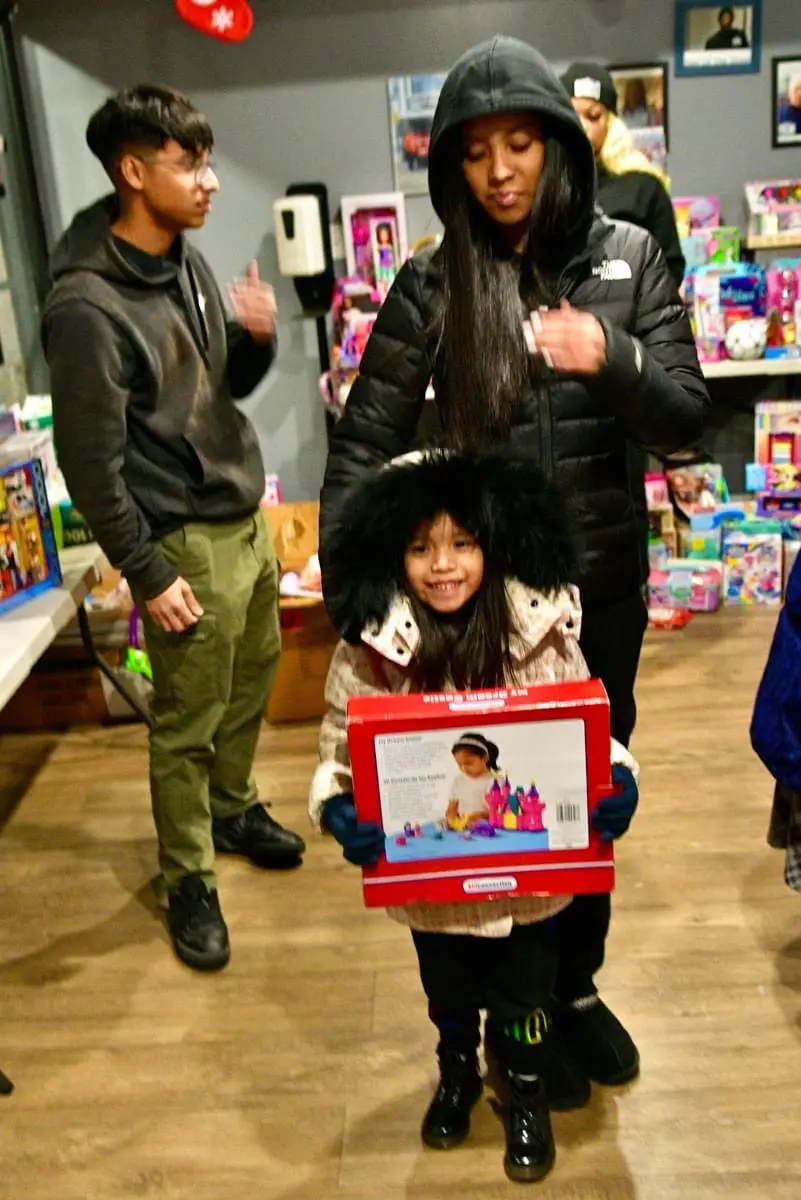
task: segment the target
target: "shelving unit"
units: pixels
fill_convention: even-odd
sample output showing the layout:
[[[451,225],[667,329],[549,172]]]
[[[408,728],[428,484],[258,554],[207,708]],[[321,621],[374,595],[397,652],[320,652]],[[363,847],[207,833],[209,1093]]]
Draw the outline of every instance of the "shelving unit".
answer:
[[[785,249],[801,249],[801,231],[793,230],[785,233],[766,235],[750,234],[745,241],[745,247],[750,251]]]

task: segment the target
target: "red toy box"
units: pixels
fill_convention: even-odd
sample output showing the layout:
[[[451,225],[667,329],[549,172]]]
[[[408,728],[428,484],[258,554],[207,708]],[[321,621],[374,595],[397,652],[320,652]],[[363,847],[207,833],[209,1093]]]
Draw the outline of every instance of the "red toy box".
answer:
[[[588,818],[600,799],[611,793],[609,704],[601,681],[591,681],[482,691],[353,698],[347,705],[347,728],[356,806],[361,820],[378,822],[386,832],[385,855],[377,865],[363,870],[364,897],[367,907],[486,900],[502,895],[559,895],[611,891],[614,886],[613,847],[596,836]]]

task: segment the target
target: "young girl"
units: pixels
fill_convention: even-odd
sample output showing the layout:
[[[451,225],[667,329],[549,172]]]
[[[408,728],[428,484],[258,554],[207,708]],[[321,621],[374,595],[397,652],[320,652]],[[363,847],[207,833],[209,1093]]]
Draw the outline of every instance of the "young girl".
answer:
[[[710,402],[686,313],[664,260],[644,230],[603,218],[596,209],[596,168],[592,146],[555,71],[534,48],[512,38],[496,37],[470,50],[452,67],[442,88],[431,130],[428,177],[431,201],[445,228],[442,243],[404,262],[379,313],[345,409],[332,434],[320,510],[320,556],[327,609],[337,629],[346,633],[351,615],[338,610],[327,574],[336,569],[333,538],[347,494],[363,474],[401,455],[429,436],[454,450],[476,445],[526,447],[566,499],[576,529],[578,552],[574,581],[582,594],[582,653],[609,695],[613,736],[626,746],[636,723],[635,680],[648,615],[643,597],[648,565],[643,479],[627,449],[633,444],[663,457],[698,441]],[[637,1048],[624,1026],[597,995],[595,976],[604,961],[612,905],[608,893],[580,896],[558,916],[559,964],[556,992],[561,1008],[574,1015],[565,1033],[591,1078],[607,1085],[635,1077],[640,1062]],[[425,403],[432,383],[435,402]]]
[[[330,600],[349,614],[350,638],[336,647],[327,683],[328,710],[320,732],[320,761],[311,786],[310,812],[313,823],[335,835],[349,860],[362,865],[378,861],[385,841],[377,825],[359,822],[354,804],[344,717],[350,697],[584,679],[589,674],[578,644],[581,617],[578,596],[569,582],[573,565],[562,501],[544,481],[530,454],[511,451],[446,455],[439,451],[365,475],[349,495],[332,538],[331,566],[326,582]],[[548,919],[569,904],[569,897],[530,896],[460,904],[420,905],[390,909],[389,915],[411,928],[430,1016],[439,1033],[440,1084],[422,1123],[422,1141],[442,1150],[460,1143],[469,1133],[470,1112],[482,1090],[476,1052],[480,1042],[480,1010],[486,1009],[486,1041],[500,1067],[506,1130],[505,1172],[513,1180],[541,1179],[553,1166],[554,1148],[545,1083],[552,1044],[550,1006],[558,957]],[[633,758],[616,746],[614,776],[624,792],[601,802],[594,821],[607,837],[618,836],[629,824],[637,799]]]
[[[498,767],[498,747],[480,733],[470,732],[462,735],[452,748],[452,753],[460,772],[452,782],[445,822],[452,828],[468,828],[489,816],[486,794],[497,777]]]

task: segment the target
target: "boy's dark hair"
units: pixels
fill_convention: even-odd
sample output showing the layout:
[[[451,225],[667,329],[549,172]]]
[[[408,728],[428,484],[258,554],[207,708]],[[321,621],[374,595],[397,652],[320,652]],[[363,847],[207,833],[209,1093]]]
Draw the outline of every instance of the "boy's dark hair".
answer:
[[[89,148],[112,177],[120,158],[129,149],[157,151],[173,139],[186,150],[198,155],[213,148],[213,132],[207,119],[185,95],[171,88],[152,85],[140,85],[109,98],[91,118],[87,126],[86,139]]]
[[[718,22],[721,23],[724,17],[728,16],[733,23],[735,17],[734,10],[731,6],[723,6],[718,13]]]

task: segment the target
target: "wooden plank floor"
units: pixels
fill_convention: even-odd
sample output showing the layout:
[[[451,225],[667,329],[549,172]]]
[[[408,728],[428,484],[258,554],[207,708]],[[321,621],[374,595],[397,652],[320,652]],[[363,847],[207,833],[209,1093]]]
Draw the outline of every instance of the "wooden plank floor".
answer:
[[[14,1097],[0,1101],[0,1197],[4,1200],[121,1200],[126,1197],[196,1200],[426,1200],[449,1196],[480,1200],[521,1194],[501,1175],[502,1132],[487,1097],[478,1106],[471,1143],[449,1155],[422,1151],[416,1131],[434,1079],[433,1047],[408,934],[381,915],[361,910],[358,875],[328,842],[312,837],[306,864],[299,873],[267,875],[230,860],[221,866],[221,893],[235,948],[229,970],[214,978],[194,975],[175,963],[148,885],[154,861],[142,730],[126,728],[3,740],[0,784],[11,813],[0,838],[4,909],[0,930],[0,1064],[18,1084]],[[589,1110],[555,1118],[559,1163],[550,1179],[530,1192],[546,1200],[797,1200],[801,1197],[801,900],[783,886],[781,856],[764,845],[771,786],[747,745],[750,707],[773,625],[773,614],[729,612],[695,620],[685,632],[650,636],[639,688],[641,717],[635,748],[643,764],[642,812],[620,851],[619,887],[604,994],[634,1030],[642,1050],[643,1078],[625,1093],[598,1091]],[[315,748],[315,729],[266,731],[259,756],[260,785],[281,819],[305,829],[305,791]]]

